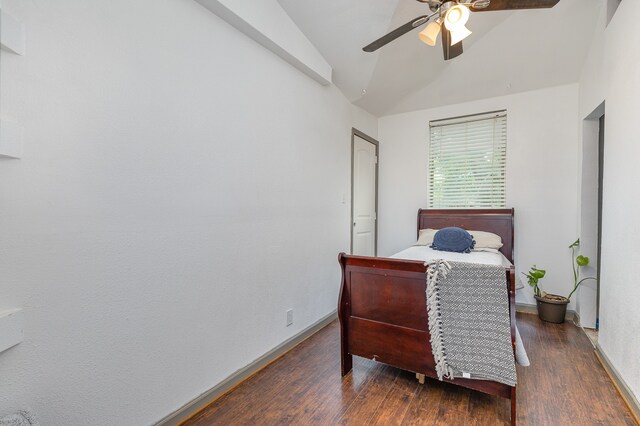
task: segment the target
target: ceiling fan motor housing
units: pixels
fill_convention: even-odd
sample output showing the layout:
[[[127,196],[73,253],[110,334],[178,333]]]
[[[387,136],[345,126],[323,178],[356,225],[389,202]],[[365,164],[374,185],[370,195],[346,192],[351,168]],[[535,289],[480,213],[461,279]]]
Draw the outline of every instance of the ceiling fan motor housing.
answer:
[[[443,1],[441,0],[428,0],[429,7],[432,12],[436,12],[441,6]]]

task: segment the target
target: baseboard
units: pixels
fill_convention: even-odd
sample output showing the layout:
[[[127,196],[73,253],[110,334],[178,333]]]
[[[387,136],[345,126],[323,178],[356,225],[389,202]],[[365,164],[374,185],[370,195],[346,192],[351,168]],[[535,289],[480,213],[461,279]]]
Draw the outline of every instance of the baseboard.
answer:
[[[636,397],[635,397],[626,383],[621,377],[619,373],[605,354],[599,344],[597,344],[595,350],[595,354],[614,384],[614,385],[622,397],[629,408],[637,424],[640,425],[640,403]]]
[[[337,311],[333,311],[316,322],[263,355],[248,365],[236,371],[221,382],[156,423],[157,426],[175,426],[192,416],[214,400],[223,395],[237,386],[242,382],[279,358],[337,318]]]
[[[516,303],[516,312],[531,314],[537,314],[537,306],[532,304]],[[579,318],[574,310],[567,310],[565,317],[565,321],[575,321],[575,317]]]
[[[532,314],[536,314],[537,316],[537,309],[536,305],[526,304],[520,303],[516,303],[516,312],[523,313]]]

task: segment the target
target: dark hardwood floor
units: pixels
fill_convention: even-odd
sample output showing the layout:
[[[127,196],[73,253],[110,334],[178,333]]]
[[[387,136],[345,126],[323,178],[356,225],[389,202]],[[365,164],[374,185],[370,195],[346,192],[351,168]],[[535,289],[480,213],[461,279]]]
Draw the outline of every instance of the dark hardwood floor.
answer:
[[[272,364],[202,410],[183,424],[188,425],[331,425],[338,424],[361,425],[509,425],[509,401],[428,379],[424,385],[420,385],[413,374],[355,356],[353,373],[340,378],[339,334],[338,323],[334,322]],[[534,315],[518,314],[517,322],[532,364],[526,368],[518,366],[518,425],[635,425],[633,417],[594,354],[593,348],[583,331],[569,323],[559,325],[543,323]]]

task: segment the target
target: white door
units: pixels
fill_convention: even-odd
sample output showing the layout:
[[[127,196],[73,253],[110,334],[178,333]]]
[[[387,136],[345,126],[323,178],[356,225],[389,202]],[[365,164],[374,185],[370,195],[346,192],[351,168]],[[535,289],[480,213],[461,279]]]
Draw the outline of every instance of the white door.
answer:
[[[352,179],[353,185],[352,192],[352,255],[375,256],[376,248],[376,167],[377,160],[376,153],[376,145],[354,134],[354,140],[352,158]]]

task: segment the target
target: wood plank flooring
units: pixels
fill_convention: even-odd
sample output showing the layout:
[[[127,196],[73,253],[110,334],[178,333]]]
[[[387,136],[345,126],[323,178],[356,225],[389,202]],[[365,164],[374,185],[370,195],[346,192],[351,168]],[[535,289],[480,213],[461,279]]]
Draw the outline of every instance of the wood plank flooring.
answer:
[[[339,334],[338,323],[334,322],[272,364],[208,406],[187,421],[185,425],[509,425],[509,401],[428,379],[424,385],[420,385],[413,374],[355,356],[353,372],[344,378],[340,377]],[[518,326],[533,365],[526,368],[518,366],[518,425],[635,425],[633,417],[594,354],[593,347],[581,329],[569,323],[559,325],[543,323],[535,315],[517,314]]]

